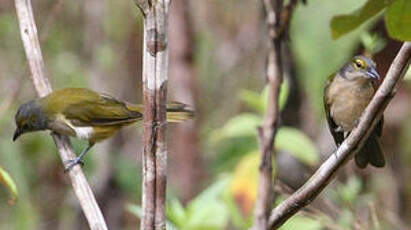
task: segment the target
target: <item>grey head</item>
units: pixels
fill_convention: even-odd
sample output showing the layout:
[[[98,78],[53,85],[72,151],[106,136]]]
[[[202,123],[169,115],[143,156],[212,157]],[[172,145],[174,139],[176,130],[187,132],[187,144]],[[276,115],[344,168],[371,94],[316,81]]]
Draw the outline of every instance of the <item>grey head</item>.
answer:
[[[38,104],[36,100],[32,100],[20,106],[15,116],[16,129],[13,136],[13,142],[21,135],[28,132],[43,130],[47,129],[47,118],[42,108]]]
[[[341,76],[349,80],[356,80],[360,78],[366,78],[373,81],[378,82],[382,79],[381,78],[376,69],[376,63],[372,60],[369,58],[362,55],[360,55],[353,57],[352,60],[345,64],[341,69],[339,73]]]

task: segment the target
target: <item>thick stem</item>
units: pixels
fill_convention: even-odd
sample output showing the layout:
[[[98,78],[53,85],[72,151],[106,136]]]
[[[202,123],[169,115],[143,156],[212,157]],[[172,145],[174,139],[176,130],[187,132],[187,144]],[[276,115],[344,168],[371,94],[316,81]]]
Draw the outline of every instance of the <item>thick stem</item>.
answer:
[[[330,182],[341,168],[345,165],[348,160],[352,158],[357,151],[360,150],[368,136],[382,116],[385,109],[395,94],[407,69],[408,69],[411,62],[411,42],[405,42],[391,65],[389,70],[383,82],[376,93],[374,97],[364,112],[358,125],[349,136],[339,147],[321,166],[311,178],[298,190],[274,209],[271,213],[269,224],[270,229],[277,229],[286,221],[305,206],[311,203]]]
[[[41,97],[47,95],[52,91],[51,86],[47,78],[45,71],[45,67],[39,43],[37,31],[30,0],[16,0],[15,2],[18,19],[23,43],[27,59],[29,63],[31,73],[31,77],[37,93]],[[107,227],[101,211],[98,206],[96,200],[80,166],[76,166],[68,173],[72,183],[74,191],[79,201],[83,211],[89,223],[90,229],[97,230],[107,229]],[[60,157],[64,163],[76,157],[68,137],[58,135],[54,134],[53,138],[59,150]]]
[[[144,15],[144,43],[143,66],[143,81],[144,107],[144,144],[143,167],[143,196],[142,200],[143,212],[143,218],[141,222],[141,229],[165,229],[166,223],[165,211],[166,205],[167,157],[166,128],[166,104],[168,64],[168,43],[167,34],[169,1],[165,0],[152,2],[148,1],[137,0],[135,2]]]

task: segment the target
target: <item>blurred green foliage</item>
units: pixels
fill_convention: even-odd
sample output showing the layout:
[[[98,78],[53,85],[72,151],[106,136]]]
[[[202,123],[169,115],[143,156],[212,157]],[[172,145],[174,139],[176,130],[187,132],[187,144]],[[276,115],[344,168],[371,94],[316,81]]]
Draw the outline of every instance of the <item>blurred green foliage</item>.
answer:
[[[230,142],[234,139],[252,139],[247,141],[248,145],[247,151],[243,151],[239,154],[236,154],[230,151],[231,155],[239,156],[252,152],[258,152],[258,147],[257,143],[251,140],[257,138],[257,128],[263,123],[263,115],[266,110],[266,104],[268,97],[268,90],[264,89],[260,95],[258,93],[248,90],[241,91],[240,97],[247,106],[257,111],[259,114],[249,113],[241,113],[234,116],[230,119],[220,128],[213,131],[210,137],[211,145],[219,145],[222,141],[225,146],[225,148],[234,149],[238,142],[234,141]],[[277,150],[288,152],[305,164],[313,166],[319,161],[318,152],[313,142],[303,133],[299,130],[291,127],[281,126],[278,131],[275,138],[275,145]],[[285,80],[281,88],[279,98],[280,103],[279,104],[281,110],[284,107],[289,93],[289,87],[287,81]],[[234,147],[226,147],[231,144]]]
[[[352,31],[363,23],[379,13],[387,7],[391,5],[395,0],[382,1],[380,0],[368,0],[363,6],[351,13],[346,15],[342,15],[334,16],[331,21],[331,25],[332,33],[333,38],[336,39],[347,33]]]
[[[362,7],[349,14],[335,16],[331,21],[332,35],[334,39],[336,39],[350,32],[371,18],[386,10],[385,16],[385,20],[389,34],[394,38],[405,41],[411,40],[411,30],[410,26],[411,22],[411,2],[407,0],[368,0]]]
[[[389,32],[392,37],[400,40],[407,41],[411,41],[411,5],[411,1],[407,0],[396,0],[387,10],[385,17],[388,32]]]
[[[265,32],[262,25],[261,5],[248,1],[214,1],[191,1],[195,47],[193,51],[199,91],[198,116],[201,123],[200,135],[208,177],[203,191],[185,204],[179,200],[179,194],[172,194],[168,201],[167,212],[169,229],[246,229],[252,225],[252,209],[256,198],[258,171],[260,158],[256,128],[261,125],[267,106],[267,90],[264,86]],[[0,2],[0,82],[4,89],[0,94],[0,164],[12,177],[13,182],[6,182],[13,192],[17,186],[19,199],[15,206],[6,205],[10,195],[0,186],[0,229],[53,229],[77,226],[81,218],[61,163],[56,153],[56,147],[46,132],[27,135],[16,143],[10,142],[14,127],[13,117],[18,105],[35,97],[28,71],[13,4]],[[54,88],[70,87],[88,87],[98,89],[102,84],[113,95],[132,100],[128,96],[140,95],[139,83],[132,83],[141,67],[139,61],[140,50],[136,46],[142,43],[142,18],[131,1],[106,1],[101,21],[104,37],[92,51],[94,59],[90,60],[89,45],[86,41],[85,11],[82,1],[61,1],[60,11],[52,15],[54,1],[32,1],[38,26],[46,68]],[[410,40],[410,0],[379,1],[375,0],[347,1],[311,0],[305,5],[298,5],[291,22],[289,46],[295,63],[294,69],[303,99],[305,113],[314,113],[317,122],[314,133],[324,125],[322,95],[325,79],[342,65],[362,45],[371,55],[380,52],[389,41],[378,32],[369,32],[370,28],[383,16],[390,36],[403,40]],[[373,175],[352,176],[352,172],[326,190],[321,197],[335,204],[339,216],[335,219],[320,211],[293,216],[281,229],[352,229],[359,213],[369,212],[369,203],[383,206],[386,200],[393,207],[394,199],[388,194],[398,194],[391,183],[397,179],[385,171],[372,172]],[[129,154],[124,139],[140,139],[129,131],[114,138],[108,150],[111,174],[104,183],[109,184],[98,198],[109,217],[119,215],[125,229],[134,229],[137,224],[134,217],[142,215],[138,205],[128,205],[127,210],[134,214],[131,218],[121,212],[112,214],[114,204],[139,203],[141,195],[141,163]],[[307,135],[298,127],[284,126],[279,129],[275,141],[275,151],[284,151],[312,169],[320,162],[318,146],[322,136]],[[399,142],[391,145],[393,154],[402,153],[400,160],[405,165],[410,162],[411,119],[405,118],[394,132],[400,134]],[[92,183],[100,184],[104,182],[94,179],[101,175],[100,151],[94,151],[87,156],[85,170]],[[295,90],[286,79],[281,87],[280,108],[284,109]],[[376,213],[383,229],[394,229],[395,223],[383,219],[385,208]],[[73,140],[75,151],[80,152],[87,143]],[[91,73],[96,64],[101,72],[96,77]],[[133,90],[127,95],[121,95],[130,84]],[[378,178],[367,184],[367,176]],[[411,185],[405,182],[406,191],[411,191]],[[169,180],[169,191],[173,190],[173,181]],[[397,114],[407,117],[407,110]],[[131,150],[142,147],[136,143]],[[405,199],[401,205],[407,206]],[[285,197],[280,196],[276,203]],[[382,191],[379,197],[376,191]]]

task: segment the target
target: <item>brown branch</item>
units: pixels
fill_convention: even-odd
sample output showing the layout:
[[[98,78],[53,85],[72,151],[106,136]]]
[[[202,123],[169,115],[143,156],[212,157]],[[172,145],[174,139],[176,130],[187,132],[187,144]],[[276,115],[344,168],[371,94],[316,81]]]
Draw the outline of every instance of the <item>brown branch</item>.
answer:
[[[143,77],[144,111],[144,142],[143,165],[143,199],[142,197],[143,218],[141,222],[141,229],[165,229],[166,223],[165,211],[167,172],[167,153],[166,130],[166,104],[168,64],[168,41],[167,37],[168,15],[170,0],[160,0],[152,2],[151,1],[135,0],[135,2],[144,15],[144,32]]]
[[[38,95],[41,97],[47,95],[52,91],[51,86],[46,76],[44,63],[38,38],[37,29],[35,23],[31,4],[31,0],[16,0],[15,3],[20,29],[22,39],[26,55],[30,68],[32,80]],[[100,210],[90,187],[84,175],[80,166],[75,166],[69,173],[73,188],[88,221],[90,229],[97,230],[107,229],[106,223]],[[53,138],[59,150],[59,153],[63,163],[75,158],[76,156],[73,151],[70,141],[68,137],[52,134]]]
[[[266,77],[268,88],[268,93],[267,112],[262,125],[258,130],[260,144],[261,158],[258,193],[257,199],[254,212],[254,222],[253,229],[267,229],[269,215],[274,198],[273,188],[272,163],[274,139],[277,129],[279,121],[279,112],[278,99],[280,88],[282,81],[282,71],[281,48],[282,38],[278,34],[278,30],[280,27],[280,19],[283,2],[282,0],[263,0],[264,6],[266,13],[266,22],[268,26],[269,42],[269,52],[267,58]]]
[[[346,163],[363,145],[373,128],[380,119],[385,109],[395,94],[405,73],[411,62],[411,42],[405,42],[391,65],[389,70],[382,84],[379,88],[374,97],[364,112],[358,125],[344,142],[339,147],[321,166],[311,178],[298,190],[274,209],[271,213],[269,224],[270,229],[276,229],[301,209],[313,201],[319,194],[331,181],[336,174]]]

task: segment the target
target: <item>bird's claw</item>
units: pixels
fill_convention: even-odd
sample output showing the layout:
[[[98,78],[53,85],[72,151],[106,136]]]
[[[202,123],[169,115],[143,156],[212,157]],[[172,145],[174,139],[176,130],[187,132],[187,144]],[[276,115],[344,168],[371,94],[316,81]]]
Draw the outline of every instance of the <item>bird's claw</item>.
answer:
[[[75,165],[80,164],[82,167],[84,164],[84,162],[80,159],[82,158],[76,158],[73,160],[68,160],[65,164],[66,166],[67,164],[67,166],[64,171],[66,173],[68,173]]]

